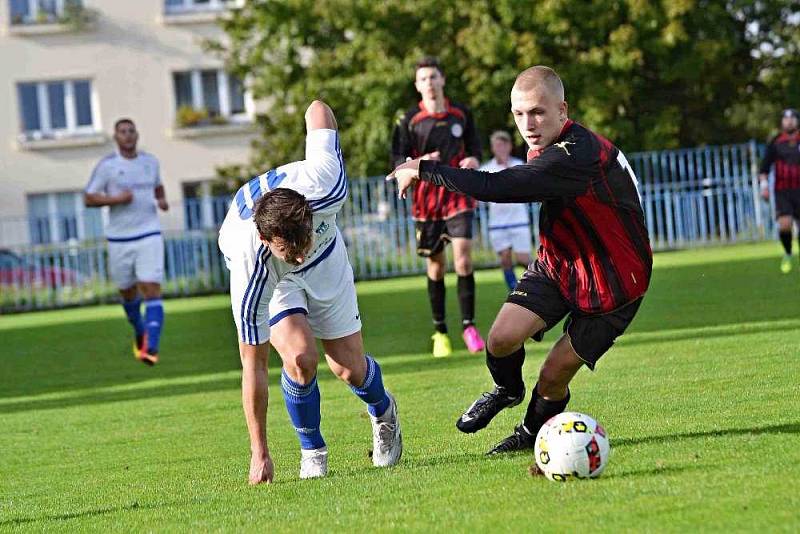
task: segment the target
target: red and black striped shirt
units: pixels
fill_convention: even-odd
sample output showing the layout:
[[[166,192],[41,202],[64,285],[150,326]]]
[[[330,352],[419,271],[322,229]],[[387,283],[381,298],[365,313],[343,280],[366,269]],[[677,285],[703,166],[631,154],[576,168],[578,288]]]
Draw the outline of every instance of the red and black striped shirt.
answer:
[[[481,149],[480,142],[470,110],[464,105],[451,103],[445,100],[446,110],[439,113],[429,113],[421,101],[401,118],[394,128],[392,146],[392,160],[393,168],[405,162],[407,157],[414,158],[436,151],[440,152],[440,161],[447,165],[458,167],[460,160],[470,156],[481,159]],[[412,214],[414,219],[423,221],[447,219],[462,212],[475,209],[476,203],[473,199],[429,183],[420,183],[415,187],[412,198]]]
[[[648,289],[652,268],[652,254],[635,177],[622,152],[605,138],[572,121],[567,121],[556,141],[532,157],[527,163],[492,174],[479,171],[449,168],[427,161],[420,162],[420,179],[469,195],[479,200],[497,202],[542,202],[540,213],[540,245],[536,265],[558,285],[563,296],[576,310],[592,314],[607,313],[638,299]]]
[[[792,134],[782,132],[769,143],[765,156],[762,162],[760,172],[764,174],[769,173],[770,169],[774,163],[775,191],[800,189],[800,133],[796,132]]]

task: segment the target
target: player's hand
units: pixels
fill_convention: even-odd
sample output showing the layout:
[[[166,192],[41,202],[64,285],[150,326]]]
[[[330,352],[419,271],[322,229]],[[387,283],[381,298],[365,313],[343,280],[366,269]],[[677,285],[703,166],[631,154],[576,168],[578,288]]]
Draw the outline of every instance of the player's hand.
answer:
[[[405,162],[399,166],[387,176],[387,180],[395,179],[397,181],[399,198],[405,199],[407,195],[407,190],[419,180],[419,163],[424,157]]]
[[[167,200],[164,198],[158,198],[157,200],[157,204],[159,208],[163,211],[168,211],[169,207]]]
[[[481,166],[477,158],[471,156],[461,160],[459,163],[459,167],[465,169],[477,169]]]
[[[255,485],[263,483],[272,483],[274,476],[274,464],[268,451],[265,456],[254,454],[251,457],[249,476],[249,485]]]
[[[125,190],[116,197],[117,204],[127,204],[133,201],[133,193],[129,190]]]
[[[433,151],[435,152],[428,153],[422,156],[418,159],[425,160],[440,161],[440,151]]]

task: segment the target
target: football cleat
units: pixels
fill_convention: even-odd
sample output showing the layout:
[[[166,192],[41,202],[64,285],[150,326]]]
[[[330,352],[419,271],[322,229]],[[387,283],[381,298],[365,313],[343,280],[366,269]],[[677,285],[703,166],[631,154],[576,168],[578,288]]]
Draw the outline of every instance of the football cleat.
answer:
[[[154,352],[152,353],[145,350],[140,351],[137,359],[146,365],[153,366],[159,362],[159,358],[158,354]]]
[[[450,340],[446,333],[438,332],[434,332],[431,338],[433,341],[433,357],[438,358],[449,357],[452,353],[452,348]]]
[[[326,446],[316,449],[301,449],[300,479],[320,478],[327,475],[328,467],[328,451]]]
[[[133,355],[135,359],[140,360],[140,353],[146,348],[147,344],[147,336],[146,332],[141,335],[135,335],[133,345]]]
[[[476,327],[472,324],[463,330],[462,337],[470,353],[480,353],[484,351],[485,347],[485,343]]]
[[[503,409],[513,407],[521,403],[525,396],[525,392],[524,385],[522,392],[518,395],[510,395],[507,389],[501,386],[496,385],[492,392],[484,392],[464,413],[457,421],[456,425],[459,430],[466,433],[473,433],[485,428],[494,417]]]
[[[787,274],[791,272],[792,268],[792,255],[784,255],[781,261],[780,269],[783,274]]]
[[[385,413],[379,417],[370,416],[373,432],[373,452],[372,457],[373,465],[377,467],[386,467],[395,465],[399,461],[402,454],[403,445],[396,401],[392,395],[387,392],[390,403]]]
[[[522,425],[518,425],[515,429],[513,434],[507,437],[486,453],[486,455],[493,455],[530,449],[533,449],[535,445],[535,436],[531,435]]]

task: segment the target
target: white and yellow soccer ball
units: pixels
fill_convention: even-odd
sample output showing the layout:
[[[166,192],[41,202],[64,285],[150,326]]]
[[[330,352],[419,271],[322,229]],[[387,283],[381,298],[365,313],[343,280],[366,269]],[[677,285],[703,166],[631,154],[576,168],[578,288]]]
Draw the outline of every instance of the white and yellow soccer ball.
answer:
[[[538,432],[535,443],[535,458],[537,466],[552,481],[566,481],[573,478],[596,478],[602,473],[608,462],[610,451],[609,440],[603,427],[590,416],[575,412],[565,412],[555,416],[546,422]]]

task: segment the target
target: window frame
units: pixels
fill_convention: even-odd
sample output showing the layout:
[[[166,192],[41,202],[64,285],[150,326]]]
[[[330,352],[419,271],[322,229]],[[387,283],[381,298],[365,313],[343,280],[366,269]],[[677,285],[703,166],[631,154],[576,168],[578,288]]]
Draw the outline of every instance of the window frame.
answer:
[[[209,0],[205,3],[201,3],[196,0],[181,0],[180,5],[170,5],[164,0],[164,13],[168,15],[173,15],[194,13],[217,12],[223,11],[228,8],[238,4],[237,0]]]
[[[58,139],[84,136],[99,133],[99,113],[98,104],[92,78],[74,78],[70,79],[27,81],[16,82],[18,94],[17,95],[20,126],[20,139],[27,140]],[[33,85],[35,89],[37,108],[39,116],[39,130],[25,130],[23,102],[19,92],[22,85]],[[63,86],[64,100],[65,128],[53,128],[48,89],[48,85],[59,83]],[[91,116],[91,124],[85,125],[78,125],[78,112],[75,85],[82,82],[89,83],[89,108]]]
[[[188,74],[191,91],[191,107],[196,110],[204,110],[208,111],[203,87],[202,76],[204,72],[216,71],[217,96],[219,104],[219,116],[225,119],[230,123],[238,124],[252,122],[253,110],[252,99],[244,81],[239,80],[242,86],[243,110],[234,114],[231,110],[231,82],[232,76],[222,68],[217,67],[197,68],[176,70],[172,71],[173,113],[177,114],[179,107],[175,74]]]
[[[48,20],[43,22],[39,20],[40,13],[50,13],[41,9],[42,0],[21,0],[27,4],[28,15],[18,19],[12,10],[11,0],[8,4],[9,8],[9,22],[11,27],[41,24],[58,24],[63,21],[61,19],[65,16],[65,8],[67,3],[71,1],[76,2],[83,7],[83,0],[52,0],[55,5],[55,20]]]

